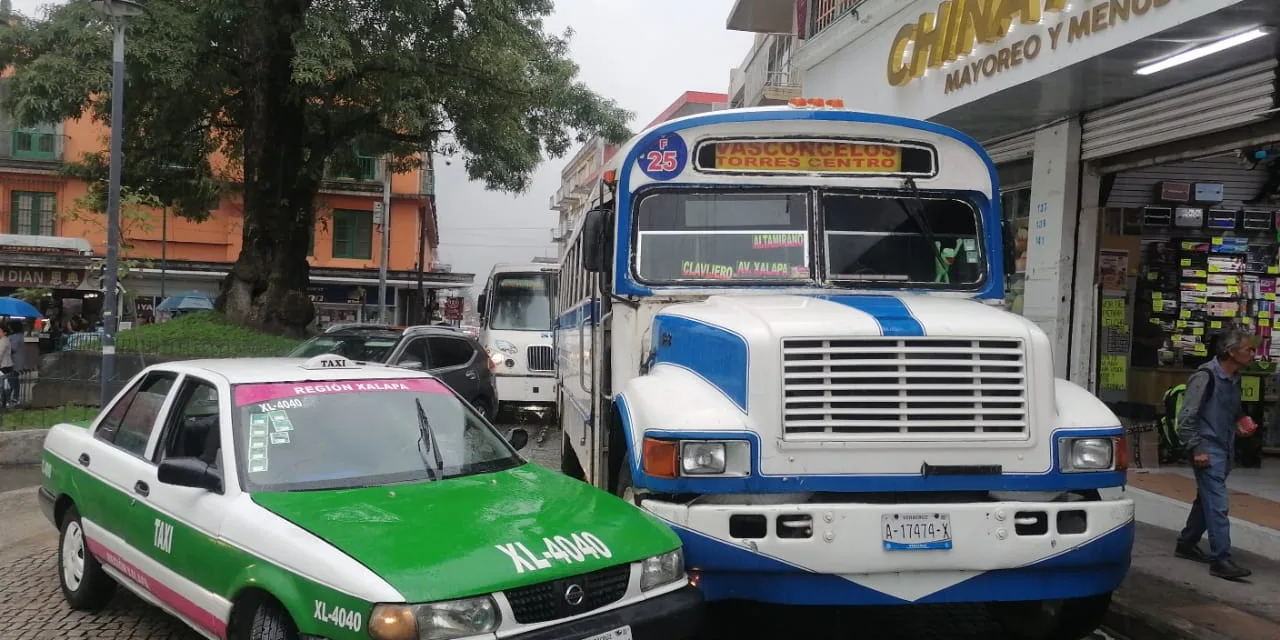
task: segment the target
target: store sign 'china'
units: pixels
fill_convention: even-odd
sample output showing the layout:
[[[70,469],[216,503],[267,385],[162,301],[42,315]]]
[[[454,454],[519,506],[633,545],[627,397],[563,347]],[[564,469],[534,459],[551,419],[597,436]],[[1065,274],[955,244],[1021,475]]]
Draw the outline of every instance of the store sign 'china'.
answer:
[[[936,12],[921,13],[916,22],[903,25],[894,39],[887,61],[887,76],[890,86],[901,87],[924,76],[927,70],[941,68],[949,63],[964,62],[948,67],[944,92],[950,94],[1039,57],[1045,51],[1054,51],[1146,15],[1153,10],[1170,4],[1173,0],[1099,0],[1078,8],[1064,0],[948,0],[940,3]],[[1021,25],[1033,26],[1038,30],[995,51],[966,60],[981,45],[996,45],[1008,39],[1015,26],[1015,17]],[[1041,25],[1045,15],[1069,10],[1073,12],[1059,20]]]

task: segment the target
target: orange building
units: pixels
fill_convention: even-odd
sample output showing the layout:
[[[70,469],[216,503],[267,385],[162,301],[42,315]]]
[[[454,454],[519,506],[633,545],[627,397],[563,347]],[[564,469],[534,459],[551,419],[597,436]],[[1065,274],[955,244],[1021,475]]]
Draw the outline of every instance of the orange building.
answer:
[[[58,175],[62,163],[105,148],[108,131],[98,123],[80,120],[18,130],[6,114],[0,114],[0,295],[9,295],[19,288],[48,289],[43,305],[47,316],[61,316],[64,321],[80,314],[91,322],[101,313],[100,267],[106,248],[106,215],[84,212],[76,205],[88,187],[83,181]],[[123,322],[150,320],[155,306],[165,295],[193,289],[215,294],[241,247],[242,209],[238,196],[225,199],[206,221],[198,223],[157,210],[127,211],[122,215],[123,244],[120,255],[130,269],[121,282]],[[317,306],[317,323],[376,320],[383,225],[375,218],[384,198],[383,164],[379,158],[363,157],[357,176],[330,175],[321,189],[313,241],[310,295]],[[433,306],[433,289],[471,287],[472,276],[436,269],[435,250],[438,244],[433,174],[428,156],[423,169],[393,175],[390,181],[390,239],[387,304],[396,322],[412,322],[428,317],[418,313]]]

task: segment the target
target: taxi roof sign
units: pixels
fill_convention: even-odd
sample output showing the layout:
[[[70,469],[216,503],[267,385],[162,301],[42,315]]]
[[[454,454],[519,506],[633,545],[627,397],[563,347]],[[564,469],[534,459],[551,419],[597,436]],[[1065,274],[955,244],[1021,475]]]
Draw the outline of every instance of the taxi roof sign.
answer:
[[[356,363],[343,356],[332,354],[322,354],[309,359],[301,366],[305,369],[334,369],[357,368]]]

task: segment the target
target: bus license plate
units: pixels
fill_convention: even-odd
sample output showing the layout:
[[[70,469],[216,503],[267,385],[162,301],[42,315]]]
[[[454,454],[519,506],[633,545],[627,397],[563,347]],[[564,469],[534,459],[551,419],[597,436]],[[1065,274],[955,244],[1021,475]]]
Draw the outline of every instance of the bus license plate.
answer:
[[[581,640],[632,640],[632,630],[629,624],[607,632],[590,636]]]
[[[883,548],[888,551],[952,549],[952,533],[949,513],[893,513],[882,515],[882,532]]]

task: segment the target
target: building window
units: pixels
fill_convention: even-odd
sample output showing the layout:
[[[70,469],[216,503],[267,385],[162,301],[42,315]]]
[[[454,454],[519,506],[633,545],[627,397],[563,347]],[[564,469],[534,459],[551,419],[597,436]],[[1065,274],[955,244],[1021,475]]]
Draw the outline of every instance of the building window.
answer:
[[[32,130],[17,130],[12,133],[11,146],[12,156],[16,159],[41,160],[58,160],[57,135],[54,131]]]
[[[55,202],[55,193],[43,192],[13,191],[11,203],[10,233],[21,235],[39,235],[50,236],[54,235]]]
[[[356,154],[354,161],[353,168],[331,174],[331,178],[342,180],[349,180],[361,182],[376,182],[380,180],[378,171],[379,159],[377,156],[371,156]]]
[[[332,217],[333,235],[333,258],[362,259],[371,259],[372,255],[373,223],[373,215],[371,211],[335,210]]]

